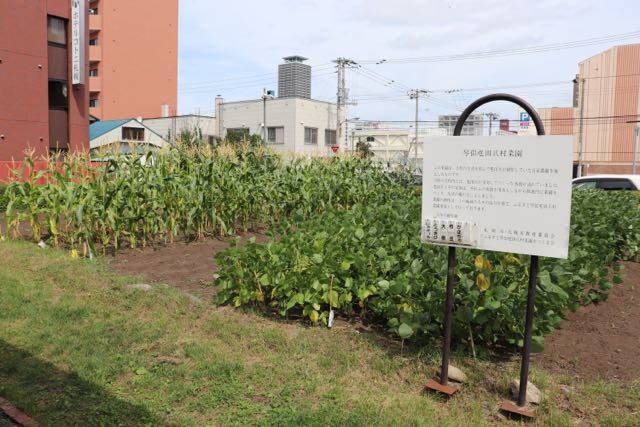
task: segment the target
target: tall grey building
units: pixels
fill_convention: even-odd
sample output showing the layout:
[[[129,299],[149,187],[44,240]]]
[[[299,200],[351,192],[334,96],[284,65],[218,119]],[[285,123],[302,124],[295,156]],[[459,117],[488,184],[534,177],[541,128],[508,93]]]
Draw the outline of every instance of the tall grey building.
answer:
[[[483,114],[471,114],[468,118],[463,126],[461,135],[466,136],[483,136]],[[452,135],[456,124],[460,116],[456,115],[439,115],[438,126],[439,128],[446,129],[447,135]]]
[[[294,55],[283,58],[285,63],[279,65],[278,70],[278,97],[281,98],[295,97],[309,99],[311,98],[311,66],[303,63],[309,58]]]

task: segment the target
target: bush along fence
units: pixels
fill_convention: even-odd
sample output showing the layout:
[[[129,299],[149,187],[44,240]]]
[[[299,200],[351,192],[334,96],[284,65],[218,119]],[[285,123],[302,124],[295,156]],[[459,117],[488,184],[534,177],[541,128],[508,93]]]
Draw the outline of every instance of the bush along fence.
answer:
[[[447,249],[420,244],[420,200],[413,196],[404,196],[387,203],[357,204],[347,210],[333,210],[284,230],[264,244],[253,243],[228,249],[216,257],[220,268],[215,284],[219,287],[218,303],[238,306],[256,306],[286,316],[303,316],[313,323],[326,323],[331,309],[347,316],[360,316],[373,323],[381,325],[401,338],[437,336],[441,330],[447,261]],[[640,251],[640,200],[635,194],[592,190],[575,190],[573,200],[570,252],[568,260],[542,259],[540,267],[533,349],[541,350],[544,335],[557,327],[566,309],[574,310],[580,305],[604,299],[612,285],[621,281],[617,261],[629,258]],[[524,331],[521,314],[525,311],[527,288],[526,256],[460,249],[455,300],[454,337],[469,344],[522,346]]]

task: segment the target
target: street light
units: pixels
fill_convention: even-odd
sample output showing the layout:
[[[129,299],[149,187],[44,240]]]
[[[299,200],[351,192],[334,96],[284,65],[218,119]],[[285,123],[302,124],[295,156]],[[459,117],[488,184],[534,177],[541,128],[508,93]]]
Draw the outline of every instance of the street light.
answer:
[[[266,144],[267,140],[266,114],[266,104],[267,100],[272,99],[273,99],[275,95],[275,91],[271,90],[266,90],[266,88],[263,88],[263,93],[262,97],[263,103],[263,112],[262,133],[263,143]]]

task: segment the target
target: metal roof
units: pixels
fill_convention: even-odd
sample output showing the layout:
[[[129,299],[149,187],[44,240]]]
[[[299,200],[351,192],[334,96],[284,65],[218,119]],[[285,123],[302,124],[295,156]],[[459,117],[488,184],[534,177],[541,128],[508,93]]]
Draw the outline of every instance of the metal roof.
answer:
[[[293,55],[291,56],[287,56],[282,59],[288,62],[302,62],[308,60],[308,58],[301,56],[297,55]]]
[[[128,118],[130,119],[111,120],[94,122],[90,126],[90,141],[101,136],[133,120],[134,119]]]

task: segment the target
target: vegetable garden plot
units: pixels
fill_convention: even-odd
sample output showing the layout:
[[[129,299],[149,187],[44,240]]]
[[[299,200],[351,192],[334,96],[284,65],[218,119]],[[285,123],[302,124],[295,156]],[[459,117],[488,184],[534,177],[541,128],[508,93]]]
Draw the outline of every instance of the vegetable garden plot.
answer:
[[[440,330],[446,271],[446,248],[422,246],[419,239],[420,221],[420,199],[406,195],[392,202],[376,205],[358,204],[347,210],[331,210],[281,233],[281,240],[229,249],[218,255],[219,277],[214,283],[219,286],[218,302],[237,306],[252,305],[275,311],[284,316],[290,314],[304,315],[313,323],[326,323],[331,308],[349,316],[357,315],[384,326],[402,338],[424,335],[433,336]],[[635,194],[579,190],[574,193],[569,260],[544,259],[541,263],[536,310],[534,344],[539,349],[543,342],[542,336],[557,327],[566,309],[574,310],[580,305],[605,298],[612,285],[608,278],[609,268],[617,269],[615,262],[638,253],[640,244],[640,216],[639,199]],[[524,256],[461,249],[455,302],[454,333],[463,342],[473,337],[476,344],[497,344],[522,345],[523,329],[521,315],[526,304],[527,276]],[[617,274],[613,280],[619,282]]]
[[[144,165],[138,157],[116,157],[101,168],[92,167],[86,158],[70,157],[62,163],[44,170],[30,172],[28,180],[17,180],[9,185],[5,192],[7,229],[2,230],[4,236],[19,237],[19,224],[27,222],[32,230],[34,239],[49,238],[53,245],[65,244],[73,249],[83,248],[85,253],[96,253],[96,243],[102,247],[143,246],[157,242],[169,242],[178,236],[194,237],[235,235],[238,231],[260,230],[287,218],[306,219],[330,208],[345,209],[356,203],[383,203],[404,190],[402,185],[372,163],[358,158],[298,159],[286,161],[268,152],[223,148],[216,150],[174,149],[157,156],[152,164]],[[21,170],[16,175],[22,177]]]

